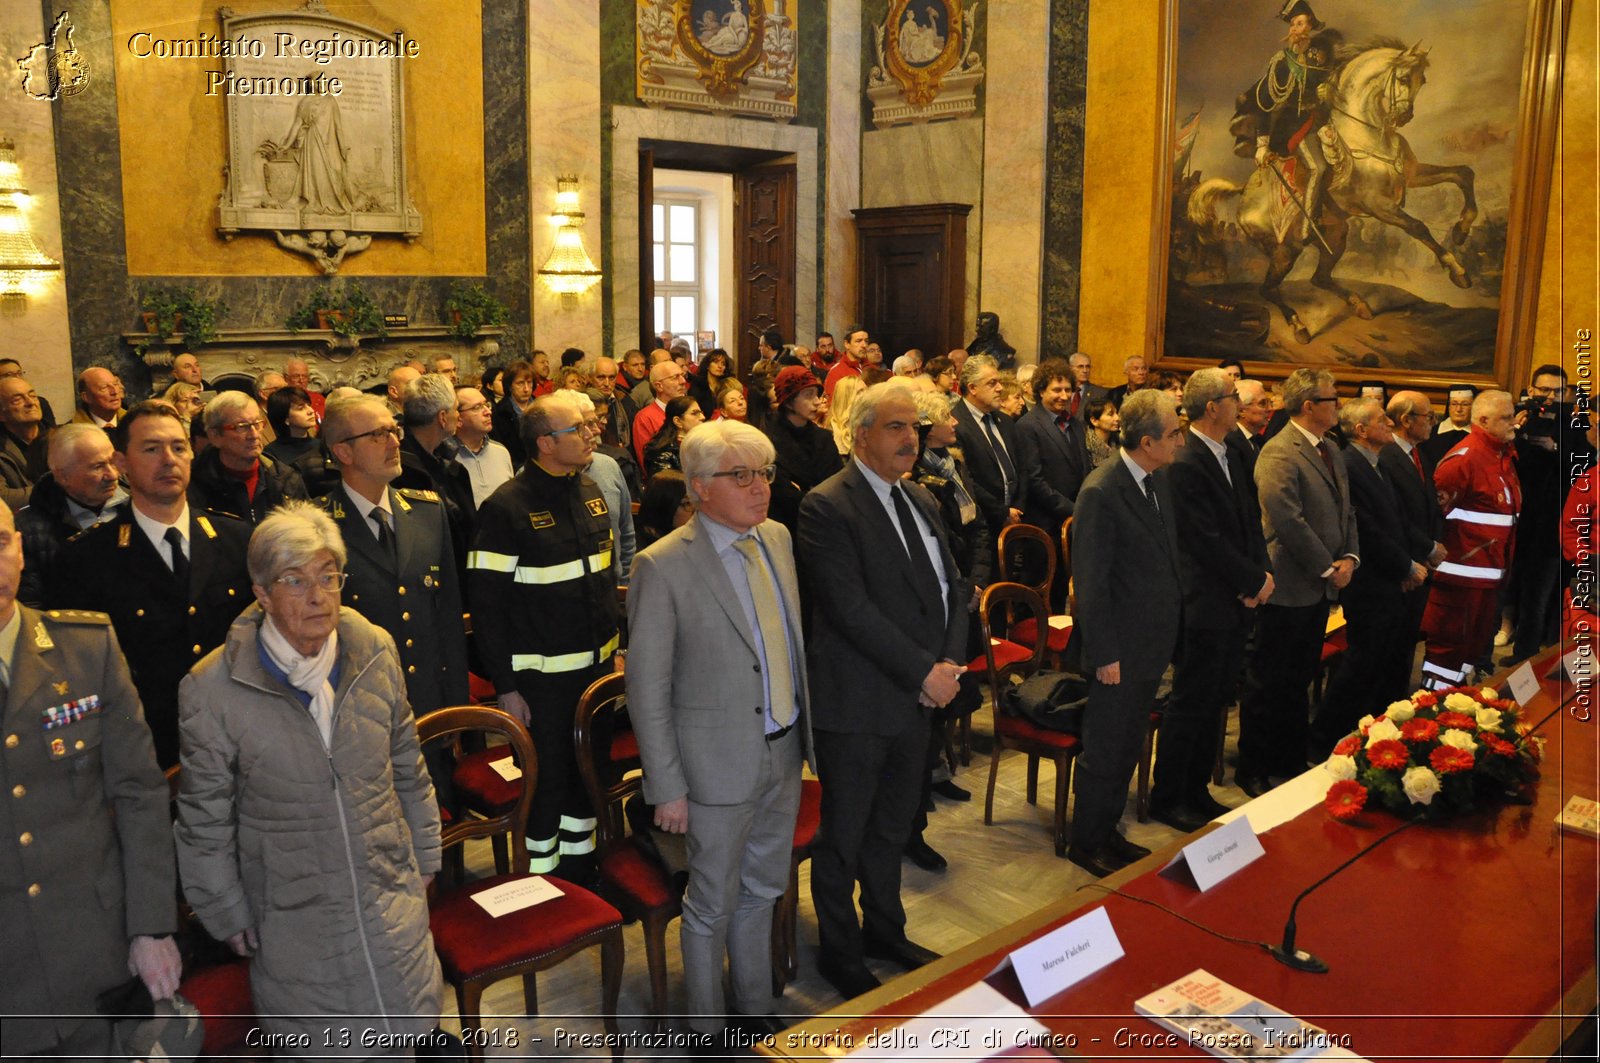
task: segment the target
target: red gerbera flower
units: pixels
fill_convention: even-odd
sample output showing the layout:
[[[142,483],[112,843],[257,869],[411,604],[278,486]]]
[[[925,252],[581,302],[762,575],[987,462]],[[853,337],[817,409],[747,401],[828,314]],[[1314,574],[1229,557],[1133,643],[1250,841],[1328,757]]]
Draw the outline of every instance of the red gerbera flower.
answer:
[[[1510,756],[1514,754],[1515,748],[1511,743],[1491,734],[1481,734],[1479,737],[1488,750],[1492,753],[1501,756]]]
[[[1352,756],[1360,749],[1360,739],[1358,735],[1351,734],[1340,740],[1333,749],[1333,755]]]
[[[1401,726],[1400,730],[1402,736],[1406,741],[1420,743],[1432,741],[1437,738],[1439,731],[1439,725],[1436,721],[1420,717],[1415,717]]]
[[[1430,708],[1437,704],[1438,699],[1435,694],[1428,692],[1419,692],[1413,696],[1412,701],[1415,706],[1419,708]]]
[[[1367,750],[1367,758],[1374,767],[1384,770],[1397,770],[1405,767],[1409,759],[1409,752],[1401,741],[1391,739],[1374,742]]]
[[[1341,780],[1332,784],[1326,793],[1324,802],[1326,810],[1335,818],[1341,820],[1350,820],[1359,814],[1365,805],[1368,792],[1366,788],[1354,780]]]
[[[1477,723],[1475,717],[1452,711],[1446,711],[1438,714],[1437,723],[1440,727],[1466,730],[1470,733],[1476,729]]]
[[[1430,764],[1434,771],[1442,775],[1471,770],[1474,763],[1474,756],[1465,750],[1447,746],[1442,746],[1433,750],[1430,756]]]

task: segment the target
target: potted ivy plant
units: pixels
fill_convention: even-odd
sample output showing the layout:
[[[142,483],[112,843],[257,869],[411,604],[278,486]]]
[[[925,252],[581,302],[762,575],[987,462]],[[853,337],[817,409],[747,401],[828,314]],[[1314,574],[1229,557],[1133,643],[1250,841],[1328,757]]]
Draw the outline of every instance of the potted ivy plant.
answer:
[[[286,327],[293,331],[315,328],[330,330],[339,335],[348,336],[371,334],[382,337],[388,335],[381,311],[359,282],[348,279],[341,287],[320,286],[294,308],[286,321]]]
[[[503,325],[509,320],[509,310],[481,284],[455,281],[449,287],[444,303],[445,315],[451,323],[450,333],[462,339],[471,339],[481,327]]]
[[[181,333],[188,345],[199,345],[211,342],[216,336],[216,321],[228,310],[225,303],[203,297],[193,287],[159,286],[140,290],[140,309],[146,332],[153,336],[165,338]]]

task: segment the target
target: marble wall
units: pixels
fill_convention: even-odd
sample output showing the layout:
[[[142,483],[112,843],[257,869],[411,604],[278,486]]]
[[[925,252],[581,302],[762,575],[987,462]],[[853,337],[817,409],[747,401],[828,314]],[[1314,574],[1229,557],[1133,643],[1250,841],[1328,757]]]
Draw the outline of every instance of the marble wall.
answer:
[[[864,77],[861,56],[862,0],[829,0],[828,8],[826,119],[823,128],[825,161],[821,284],[821,320],[813,330],[797,319],[797,329],[803,342],[812,343],[816,331],[840,332],[858,317],[857,242],[852,210],[862,204],[862,109]]]
[[[1045,150],[1045,182],[1041,359],[1051,356],[1066,357],[1077,349],[1085,154],[1085,99],[1089,37],[1089,6],[1081,0],[1051,0],[1049,64],[1048,135]]]

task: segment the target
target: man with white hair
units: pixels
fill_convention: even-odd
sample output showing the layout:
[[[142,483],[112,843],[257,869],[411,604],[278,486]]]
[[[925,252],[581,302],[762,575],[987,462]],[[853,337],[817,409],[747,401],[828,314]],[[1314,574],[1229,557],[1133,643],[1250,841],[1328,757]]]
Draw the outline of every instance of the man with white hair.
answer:
[[[917,375],[921,369],[921,360],[913,356],[913,352],[908,352],[894,359],[892,370],[894,377],[910,378]]]
[[[1423,621],[1427,644],[1422,670],[1424,687],[1451,687],[1468,683],[1473,665],[1489,650],[1498,616],[1498,596],[1509,565],[1517,520],[1522,508],[1521,485],[1509,446],[1515,437],[1514,405],[1510,393],[1488,389],[1477,396],[1472,405],[1472,424],[1468,434],[1440,459],[1433,476],[1444,517],[1443,543],[1448,557],[1437,567]]]
[[[1148,365],[1142,355],[1134,354],[1124,360],[1123,367],[1125,382],[1109,391],[1109,397],[1119,408],[1128,396],[1144,386],[1148,377]]]
[[[199,506],[238,517],[254,525],[286,499],[304,499],[308,497],[302,478],[292,466],[272,459],[263,453],[263,433],[266,423],[256,402],[242,392],[228,391],[215,396],[204,409],[204,425],[210,445],[195,461],[190,490],[191,499]]]
[[[49,445],[50,470],[32,487],[28,506],[16,514],[16,527],[22,535],[27,563],[23,573],[18,598],[32,607],[42,607],[49,574],[58,554],[72,536],[116,516],[116,507],[127,500],[128,494],[119,484],[112,442],[105,431],[85,424],[67,424],[53,431]]]
[[[627,672],[628,708],[645,770],[645,794],[660,829],[688,836],[689,880],[683,901],[682,948],[691,1029],[706,1034],[719,1033],[727,1013],[721,985],[726,954],[739,1025],[746,1033],[776,1033],[771,984],[771,923],[774,903],[786,889],[803,760],[812,762],[810,712],[798,585],[789,532],[767,516],[775,450],[761,431],[724,419],[701,425],[682,444],[683,473],[697,508],[696,517],[640,554],[628,595],[631,641]]]
[[[398,487],[435,493],[443,503],[450,525],[457,556],[459,574],[464,582],[466,573],[466,553],[474,532],[477,507],[469,474],[454,457],[457,446],[453,436],[460,422],[455,389],[443,375],[431,373],[413,379],[407,384],[403,400],[404,436],[400,445],[401,474],[394,483]]]
[[[627,584],[635,554],[636,540],[632,511],[632,499],[624,472],[616,459],[598,450],[601,426],[594,401],[585,392],[562,390],[555,395],[577,408],[584,424],[598,444],[585,471],[600,489],[606,501],[617,553],[614,569],[619,584]]]

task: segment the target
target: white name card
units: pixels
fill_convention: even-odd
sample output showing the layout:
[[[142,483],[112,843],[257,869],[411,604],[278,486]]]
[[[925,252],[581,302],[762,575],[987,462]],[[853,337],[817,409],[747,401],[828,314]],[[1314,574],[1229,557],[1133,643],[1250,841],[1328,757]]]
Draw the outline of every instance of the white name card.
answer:
[[[1264,855],[1264,850],[1247,816],[1240,816],[1184,847],[1161,872],[1186,870],[1201,892],[1205,892],[1237,871]]]
[[[1512,672],[1508,679],[1509,690],[1519,707],[1526,707],[1530,700],[1540,692],[1540,684],[1530,659]]]
[[[545,902],[563,895],[561,890],[541,876],[507,882],[474,895],[472,899],[493,918],[499,918],[507,914]]]
[[[1122,957],[1125,952],[1102,906],[1013,951],[991,974],[1010,966],[1015,970],[1029,1006],[1034,1007]]]
[[[522,778],[523,773],[510,756],[490,763],[490,767],[494,769],[505,781],[516,781]]]

